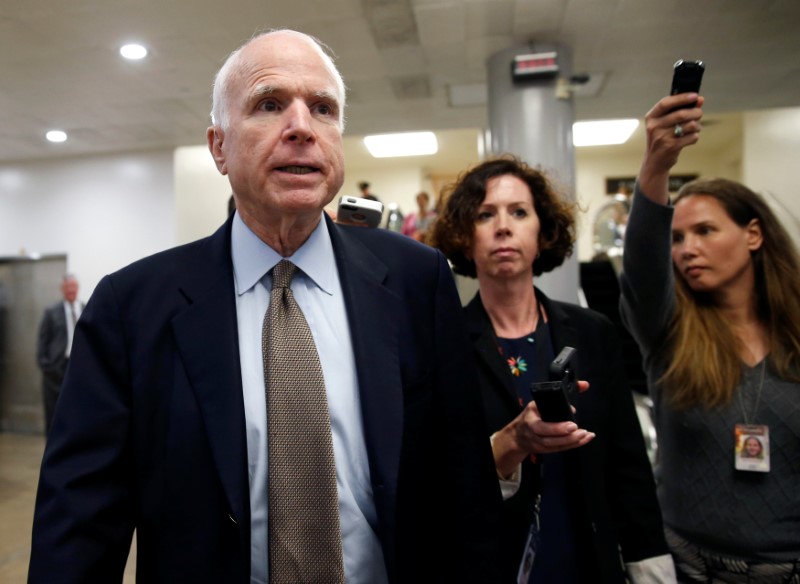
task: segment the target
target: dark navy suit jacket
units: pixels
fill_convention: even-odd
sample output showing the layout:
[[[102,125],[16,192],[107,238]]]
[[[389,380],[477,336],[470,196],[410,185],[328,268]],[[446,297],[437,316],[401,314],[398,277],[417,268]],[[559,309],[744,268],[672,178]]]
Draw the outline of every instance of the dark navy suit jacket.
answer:
[[[246,441],[230,242],[230,220],[211,237],[146,258],[100,281],[80,320],[59,408],[43,461],[35,514],[29,582],[120,582],[134,527],[137,533],[137,580],[141,582],[248,583],[250,566],[250,517]],[[366,442],[378,521],[377,529],[391,582],[494,582],[495,546],[500,497],[456,292],[446,261],[438,251],[385,231],[328,224],[344,292],[356,361]]]

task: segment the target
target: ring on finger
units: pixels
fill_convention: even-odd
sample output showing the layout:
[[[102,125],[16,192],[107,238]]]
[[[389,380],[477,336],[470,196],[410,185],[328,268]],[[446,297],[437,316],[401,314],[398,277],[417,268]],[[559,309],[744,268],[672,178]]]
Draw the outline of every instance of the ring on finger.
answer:
[[[684,134],[683,128],[680,124],[676,124],[674,128],[673,133],[674,136],[679,138],[683,136]]]

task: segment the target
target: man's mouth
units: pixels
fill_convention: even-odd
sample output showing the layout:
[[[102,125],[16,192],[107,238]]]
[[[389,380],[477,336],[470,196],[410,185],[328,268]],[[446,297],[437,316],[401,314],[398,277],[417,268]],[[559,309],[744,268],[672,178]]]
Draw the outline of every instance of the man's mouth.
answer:
[[[294,165],[287,166],[279,167],[278,166],[278,170],[292,174],[301,175],[309,174],[318,171],[318,169],[310,166]]]

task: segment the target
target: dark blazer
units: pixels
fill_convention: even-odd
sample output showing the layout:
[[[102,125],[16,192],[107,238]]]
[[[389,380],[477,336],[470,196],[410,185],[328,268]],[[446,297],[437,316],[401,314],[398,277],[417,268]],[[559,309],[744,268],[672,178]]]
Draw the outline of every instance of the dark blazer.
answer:
[[[547,315],[555,355],[566,345],[577,349],[577,378],[590,381],[590,389],[578,395],[574,401],[580,426],[596,433],[596,439],[570,454],[577,461],[579,490],[574,504],[581,505],[594,554],[592,560],[598,573],[592,582],[624,582],[618,545],[626,563],[668,553],[662,530],[662,518],[656,497],[653,477],[632,397],[624,375],[620,347],[613,325],[606,317],[575,305],[550,300],[537,289],[536,294]],[[510,423],[521,410],[508,366],[500,354],[490,320],[478,294],[465,309],[467,326],[475,354],[485,413],[492,433]],[[533,500],[538,488],[538,466],[527,460],[523,464],[521,489],[504,504],[502,539],[502,561],[505,580],[512,581],[519,565],[533,513]]]
[[[134,527],[137,531],[137,581],[149,583],[250,583],[250,513],[245,427],[228,220],[213,236],[142,260],[101,280],[81,317],[53,431],[44,456],[34,521],[29,582],[120,582]],[[336,226],[327,219],[341,279],[356,360],[365,434],[378,521],[377,530],[391,582],[493,582],[497,523],[501,502],[455,288],[446,262],[439,252],[387,231]]]

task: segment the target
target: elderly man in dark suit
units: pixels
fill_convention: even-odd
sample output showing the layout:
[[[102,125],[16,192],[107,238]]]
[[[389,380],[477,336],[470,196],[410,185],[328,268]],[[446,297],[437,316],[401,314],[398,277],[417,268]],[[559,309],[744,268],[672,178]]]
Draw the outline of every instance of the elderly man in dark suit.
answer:
[[[293,31],[275,31],[256,37],[230,56],[216,77],[209,147],[219,171],[229,177],[238,211],[211,237],[143,260],[101,280],[77,329],[73,358],[43,463],[34,522],[29,582],[120,582],[133,530],[137,529],[137,578],[139,582],[245,583],[290,582],[361,583],[494,582],[495,532],[500,496],[454,284],[441,253],[386,231],[334,225],[322,211],[342,187],[344,85],[330,58],[313,38]],[[305,390],[317,359],[324,378],[323,408],[328,409],[335,472],[333,521],[307,509],[325,495],[313,494],[289,512],[289,526],[313,524],[306,541],[296,541],[273,524],[283,515],[283,487],[273,483],[278,446],[287,442],[270,427],[286,413],[273,401],[277,396],[302,412],[308,405]],[[280,294],[288,312],[304,314],[314,345],[300,350],[300,341],[283,342],[283,358],[273,361],[275,325],[272,298]],[[286,481],[291,490],[303,490],[328,470],[310,468],[305,456],[321,442],[303,420],[284,431],[302,444]],[[298,269],[289,285],[278,272],[287,260]]]
[[[76,322],[83,308],[77,297],[79,286],[77,279],[71,275],[66,275],[63,279],[60,287],[63,299],[46,309],[40,324],[37,342],[37,362],[43,374],[43,397],[45,412],[45,430],[49,433],[56,404],[69,360],[72,340]]]

